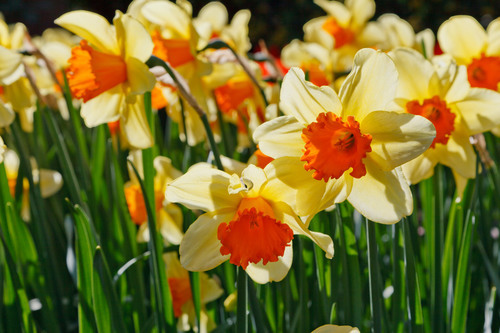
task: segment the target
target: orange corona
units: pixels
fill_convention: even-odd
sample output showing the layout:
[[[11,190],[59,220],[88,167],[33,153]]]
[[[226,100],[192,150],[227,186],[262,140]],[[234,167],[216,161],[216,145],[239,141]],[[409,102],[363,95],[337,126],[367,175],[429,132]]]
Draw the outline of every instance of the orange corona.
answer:
[[[344,172],[352,168],[350,175],[356,178],[366,175],[366,169],[362,160],[371,149],[370,145],[372,138],[370,134],[362,134],[360,130],[359,123],[350,115],[345,122],[342,119],[331,112],[319,114],[315,122],[308,125],[302,132],[302,138],[305,144],[301,160],[307,163],[303,166],[307,170],[315,170],[313,177],[318,180],[322,179],[326,182],[330,179],[337,179],[342,176]]]
[[[134,223],[141,224],[147,221],[147,213],[144,198],[141,189],[139,185],[131,185],[125,188],[125,196],[130,215]],[[157,211],[162,207],[164,196],[162,191],[155,190],[155,207]]]
[[[338,23],[333,17],[328,17],[322,25],[322,29],[331,35],[335,40],[335,44],[334,48],[336,49],[348,44],[352,43],[354,39],[354,33],[350,29],[341,27]]]
[[[72,48],[72,55],[69,60],[69,66],[67,74],[69,86],[73,95],[77,98],[81,99],[85,102],[93,98],[127,80],[127,71],[126,64],[120,56],[101,52],[96,50],[89,46],[86,40],[82,40],[79,46]]]
[[[188,63],[194,60],[194,57],[191,52],[190,44],[189,40],[185,39],[166,39],[162,37],[159,31],[155,30],[152,34],[152,38],[154,45],[153,51],[153,55],[165,61],[168,61],[174,68]]]
[[[274,262],[278,261],[280,256],[283,256],[285,249],[293,238],[293,232],[289,226],[276,220],[273,210],[267,201],[259,196],[254,198],[244,198],[240,203],[236,214],[230,222],[220,224],[218,228],[217,236],[221,243],[220,253],[223,255],[230,255],[230,263],[241,266],[246,269],[249,263],[259,263],[261,260],[264,265],[270,262]]]
[[[186,303],[192,299],[191,288],[189,278],[168,278],[168,282],[172,299],[175,317],[179,318],[182,314],[182,306]]]
[[[421,105],[418,101],[409,101],[406,106],[407,112],[415,115],[419,115],[424,117],[431,121],[435,127],[436,131],[436,136],[431,144],[430,148],[435,148],[436,143],[446,144],[448,141],[450,136],[454,129],[454,121],[456,116],[447,106],[446,102],[442,100],[437,96],[435,96],[429,99],[425,99]]]
[[[479,58],[473,59],[471,63],[467,66],[468,80],[472,87],[487,88],[496,91],[498,90],[498,85],[500,82],[500,57],[490,56],[489,57],[483,55]]]

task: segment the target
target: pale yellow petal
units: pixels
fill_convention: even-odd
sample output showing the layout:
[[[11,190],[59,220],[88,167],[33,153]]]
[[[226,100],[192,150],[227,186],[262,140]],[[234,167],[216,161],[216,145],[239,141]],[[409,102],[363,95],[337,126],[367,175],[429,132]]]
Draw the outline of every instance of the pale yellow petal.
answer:
[[[41,194],[44,199],[51,196],[58,192],[62,187],[63,183],[63,179],[61,174],[58,171],[43,169],[38,170],[39,176],[39,182]]]
[[[266,122],[261,125],[254,131],[253,136],[254,141],[259,144],[259,147],[263,153],[271,157],[276,158],[287,156],[293,156],[298,157],[302,156],[302,150],[304,146],[304,142],[301,137],[302,131],[304,129],[304,125],[296,120],[296,118],[292,116],[283,116]]]
[[[434,73],[434,69],[431,63],[425,59],[422,55],[413,49],[403,48],[397,48],[389,53],[396,66],[399,76],[399,83],[397,93],[397,97],[409,100],[415,100],[422,101],[426,98],[431,97],[429,90],[429,84]]]
[[[200,10],[197,17],[197,20],[204,21],[208,21],[211,25],[213,30],[219,33],[228,22],[228,13],[226,8],[221,2],[217,1],[211,1],[203,7]]]
[[[395,14],[389,13],[391,14],[384,14],[379,17],[377,21],[381,24],[386,34],[385,49],[390,50],[397,47],[412,47],[415,43],[415,33],[413,27],[406,21],[402,19]]]
[[[156,81],[155,76],[150,72],[148,67],[146,64],[135,58],[128,58],[126,62],[127,66],[127,73],[128,83],[130,87],[131,93],[136,94],[143,94],[146,92],[150,91],[154,88]]]
[[[500,102],[500,93],[489,89],[475,88],[471,88],[466,98],[461,101],[454,104],[462,116],[469,131],[469,134],[472,135],[488,131],[497,126],[500,125],[500,114],[499,110]]]
[[[474,178],[476,169],[476,155],[470,142],[467,132],[463,129],[459,128],[456,123],[456,129],[451,135],[446,145],[436,145],[435,152],[439,159],[439,162],[449,167],[465,178]]]
[[[4,158],[4,154],[6,150],[6,147],[3,141],[2,137],[0,137],[0,163],[3,163]]]
[[[247,184],[249,184],[247,195],[250,197],[258,196],[261,188],[263,184],[267,181],[267,177],[263,169],[251,164],[251,165],[244,169],[241,175],[241,179]]]
[[[353,69],[342,85],[339,95],[343,105],[342,117],[353,116],[359,123],[369,113],[373,111],[386,110],[393,101],[396,96],[396,92],[398,81],[398,74],[395,65],[388,55],[382,52],[369,49],[362,49],[355,56]]]
[[[20,78],[23,73],[23,66],[21,65],[22,59],[22,55],[12,50],[6,48],[0,45],[0,84],[5,85],[10,84]]]
[[[141,62],[147,61],[152,54],[154,45],[152,41],[151,37],[143,25],[138,21],[129,15],[117,11],[114,20],[114,24],[116,28],[118,42],[122,51],[123,58],[128,62],[128,58],[135,58]],[[129,74],[129,80],[131,78]]]
[[[500,53],[500,18],[496,18],[496,19],[489,23],[489,24],[486,31],[487,31],[488,43],[487,49],[485,53],[488,56],[498,56]]]
[[[399,167],[391,171],[383,171],[375,164],[367,158],[365,163],[367,171],[366,175],[358,179],[354,179],[351,192],[347,200],[353,205],[355,209],[368,219],[375,222],[386,224],[392,224],[398,222],[402,217],[410,215],[413,209],[413,201],[411,191],[402,171]]]
[[[242,197],[237,194],[231,195],[228,191],[228,187],[230,183],[230,176],[226,173],[206,165],[198,166],[195,165],[188,170],[186,174],[178,178],[168,185],[166,191],[166,199],[171,202],[175,202],[180,203],[191,209],[200,209],[206,211],[213,211],[225,208],[232,208],[236,209]]]
[[[125,107],[125,97],[122,91],[121,85],[119,85],[95,97],[87,102],[82,104],[81,109],[81,115],[87,127],[94,127],[101,124],[118,120]]]
[[[180,208],[173,204],[171,204],[166,207],[157,211],[157,223],[159,227],[159,230],[162,236],[169,244],[179,245],[184,235],[181,229],[183,224],[179,225],[179,216],[180,218],[180,222],[182,223],[182,213]]]
[[[449,53],[452,57],[456,59],[459,64],[469,64],[473,58],[477,58],[486,50],[487,42],[487,36],[484,29],[477,20],[470,16],[461,15],[459,16],[454,16],[447,20],[439,27],[437,35],[440,47],[445,53]]]
[[[434,49],[436,41],[436,37],[431,29],[428,28],[421,31],[416,34],[416,43],[415,48],[427,58],[432,58],[434,55]]]
[[[280,106],[285,114],[295,116],[300,123],[307,124],[315,121],[319,113],[326,112],[332,112],[339,116],[343,107],[336,93],[329,86],[318,87],[311,83],[306,81],[304,72],[300,69],[293,66],[285,76],[283,82],[280,95],[281,101]]]
[[[180,7],[174,3],[169,1],[150,1],[143,6],[141,11],[145,18],[152,23],[156,24],[165,29],[164,33],[167,34],[164,38],[177,38],[190,39],[190,21],[191,19],[187,13]]]
[[[405,176],[410,184],[416,184],[423,180],[431,177],[434,173],[434,168],[437,164],[437,160],[432,153],[432,150],[428,150],[428,151],[412,160],[407,163],[403,164],[401,167]]]
[[[375,0],[346,0],[345,5],[349,10],[352,14],[351,24],[355,30],[357,30],[364,26],[368,20],[374,16],[375,12]]]
[[[357,328],[349,326],[326,325],[324,325],[320,327],[319,327],[312,332],[313,333],[357,333],[361,332]]]
[[[2,102],[1,100],[0,102],[0,128],[2,128],[8,126],[13,122],[15,118],[15,114],[13,110]]]
[[[303,31],[304,29],[304,41],[309,42],[317,43],[323,46],[327,49],[333,49],[335,41],[333,37],[322,28],[322,26],[325,22],[328,17],[324,16],[322,17],[314,18],[304,24]]]
[[[100,51],[115,54],[119,54],[119,49],[114,28],[109,23],[104,17],[98,14],[82,10],[69,12],[64,14],[54,21],[57,24],[81,37],[86,40]]]
[[[270,201],[283,202],[294,208],[296,207],[297,192],[296,188],[292,187],[287,178],[291,179],[293,176],[289,169],[289,164],[291,160],[298,164],[303,164],[295,161],[298,159],[279,158],[272,161],[266,166],[264,170],[268,178],[267,182],[261,190],[260,195],[264,198]]]
[[[461,101],[466,98],[468,94],[471,87],[467,76],[467,71],[465,66],[458,66],[454,63],[449,63],[449,69],[444,71],[440,73],[441,83],[443,86],[443,90],[446,89],[445,96],[444,100],[450,104],[456,102]]]
[[[121,130],[125,136],[127,141],[131,146],[132,148],[139,149],[144,149],[153,146],[154,142],[146,115],[144,105],[143,96],[136,96],[134,101],[125,103],[125,107],[120,121]]]
[[[236,212],[227,210],[223,213],[208,213],[201,215],[188,229],[179,247],[180,260],[183,267],[191,271],[204,271],[212,269],[229,259],[230,255],[221,255],[220,250],[221,244],[217,237],[218,226],[222,223],[229,223]]]
[[[258,264],[250,263],[245,270],[255,283],[256,282],[262,284],[275,281],[277,282],[282,280],[287,274],[291,267],[293,259],[293,253],[292,244],[290,241],[290,245],[286,247],[283,256],[281,256],[277,262],[269,262],[265,265],[262,264],[262,259]]]
[[[434,125],[426,118],[406,113],[401,114],[393,112],[381,111],[376,111],[371,113],[365,118],[361,124],[361,129],[363,133],[369,133],[372,137],[371,147],[372,151],[366,156],[374,161],[385,171],[389,171],[400,165],[409,161],[426,151],[434,139],[436,132]]]
[[[314,3],[322,8],[328,15],[333,16],[340,26],[347,27],[351,20],[352,16],[351,12],[345,5],[338,1],[326,0],[314,0]]]
[[[214,300],[218,298],[223,295],[224,291],[219,284],[215,279],[211,278],[205,273],[200,273],[201,296],[201,301],[203,305]]]

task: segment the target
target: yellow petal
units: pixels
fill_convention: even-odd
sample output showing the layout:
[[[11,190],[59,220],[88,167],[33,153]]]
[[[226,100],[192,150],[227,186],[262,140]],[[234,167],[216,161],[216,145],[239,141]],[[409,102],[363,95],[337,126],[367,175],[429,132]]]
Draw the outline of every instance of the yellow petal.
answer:
[[[153,23],[158,25],[167,30],[166,33],[171,34],[168,38],[177,38],[190,39],[190,18],[184,10],[173,2],[167,1],[152,1],[145,4],[142,8],[142,13],[146,19]]]
[[[154,45],[152,41],[151,37],[143,25],[138,21],[127,14],[123,14],[117,10],[114,20],[114,24],[116,28],[116,33],[123,57],[127,63],[129,58],[135,58],[141,62],[147,61],[152,54]]]
[[[475,88],[471,88],[466,98],[459,102],[455,103],[455,106],[459,111],[464,120],[470,135],[472,135],[488,131],[500,124],[500,114],[499,110],[500,100],[500,93],[494,91],[489,89]]]
[[[456,129],[451,135],[446,145],[436,145],[435,152],[439,162],[451,168],[463,177],[468,178],[474,178],[476,169],[476,155],[469,140],[469,136],[466,131],[455,124]]]
[[[440,47],[444,52],[449,54],[457,60],[458,64],[469,64],[473,58],[477,58],[485,51],[487,44],[487,36],[485,31],[479,23],[472,16],[460,15],[458,16],[454,16],[447,20],[439,27],[437,35]]]
[[[263,169],[251,164],[248,167],[244,169],[241,175],[241,178],[246,184],[249,180],[251,184],[248,190],[247,195],[250,197],[258,196],[260,194],[260,190],[263,184],[267,181],[267,177]]]
[[[368,20],[374,16],[375,12],[375,1],[371,0],[346,0],[345,5],[349,10],[352,14],[352,19],[351,24],[355,30],[357,30],[364,26]]]
[[[280,158],[272,161],[266,166],[264,170],[268,178],[268,180],[261,190],[260,195],[267,200],[277,202],[284,202],[294,209],[296,206],[297,194],[297,190],[290,185],[290,181],[287,181],[287,177],[293,180],[294,174],[288,168],[290,161],[296,161],[297,159]]]
[[[372,140],[371,145],[372,151],[366,156],[376,162],[383,170],[388,171],[393,169],[398,166],[411,160],[424,152],[431,144],[436,134],[435,127],[430,121],[423,117],[406,113],[400,114],[394,112],[380,111],[371,112],[361,123],[361,129],[363,133],[368,133],[372,135]]]
[[[385,48],[386,50],[390,50],[397,47],[413,47],[415,40],[415,33],[412,26],[406,21],[402,19],[395,14],[383,14],[378,18],[377,22],[379,22],[385,31],[386,35]]]
[[[277,282],[282,280],[287,274],[291,267],[293,259],[293,251],[291,243],[286,247],[283,256],[281,256],[277,262],[269,262],[265,265],[262,264],[262,259],[258,264],[250,263],[245,270],[255,283],[256,282],[262,284],[275,281]]]
[[[168,185],[166,191],[166,199],[171,202],[175,202],[180,203],[191,209],[200,209],[206,211],[213,211],[225,208],[232,208],[236,209],[242,197],[238,194],[230,195],[228,191],[228,187],[230,183],[230,176],[226,173],[205,165],[194,165],[182,176],[178,178]]]
[[[41,193],[42,197],[45,198],[49,197],[56,193],[61,189],[63,184],[63,180],[62,176],[59,172],[51,170],[43,169],[39,169],[39,181]]]
[[[85,103],[82,104],[81,111],[81,115],[87,127],[94,127],[101,124],[118,120],[121,112],[122,113],[125,106],[125,97],[122,91],[122,86],[118,85],[109,90],[104,92]]]
[[[0,84],[5,85],[10,84],[19,79],[23,73],[24,69],[21,65],[22,55],[12,50],[6,48],[0,45]]]
[[[2,137],[0,137],[0,163],[3,163],[4,158],[4,154],[6,150],[6,147],[3,141]]]
[[[416,184],[423,180],[431,177],[434,172],[434,168],[437,163],[437,159],[432,157],[434,157],[433,151],[432,149],[425,152],[425,153],[406,163],[401,166],[404,174],[410,184]]]
[[[69,12],[64,14],[54,21],[57,24],[81,37],[86,40],[100,51],[115,54],[120,54],[115,32],[114,28],[109,23],[104,17],[98,14],[82,10]]]
[[[144,93],[152,90],[156,82],[155,76],[150,72],[148,67],[146,64],[135,58],[128,58],[126,62],[127,74],[127,78],[131,91],[131,93],[136,94],[144,94]]]
[[[207,213],[200,216],[188,229],[180,245],[179,253],[182,266],[188,270],[193,271],[204,271],[212,269],[228,259],[231,255],[221,255],[220,250],[221,244],[217,237],[217,232],[219,224],[230,221],[235,214],[235,210],[229,211],[225,210],[224,213]]]
[[[498,56],[500,53],[500,18],[496,18],[496,19],[490,22],[487,28],[488,45],[487,48],[486,52],[486,56]]]
[[[323,29],[322,30],[322,26],[328,17],[324,16],[322,17],[314,18],[309,21],[305,24],[303,28],[304,32],[304,41],[313,43],[317,43],[321,45],[327,49],[333,49],[335,42],[333,37]]]
[[[367,158],[365,163],[367,171],[366,175],[358,179],[354,179],[351,192],[347,200],[353,205],[355,209],[368,219],[372,221],[387,224],[392,224],[398,222],[402,217],[410,215],[413,209],[413,201],[410,189],[401,169],[397,168],[391,171],[383,171],[375,164]]]
[[[259,147],[263,153],[271,157],[276,158],[287,156],[293,156],[298,157],[302,156],[302,150],[304,146],[304,142],[301,137],[302,131],[304,129],[304,125],[296,120],[296,118],[292,116],[283,116],[266,122],[256,128],[253,134],[254,141],[259,144]]]
[[[120,119],[121,132],[125,135],[127,141],[131,146],[132,148],[143,149],[153,146],[154,142],[144,108],[144,103],[143,96],[135,96],[134,101],[132,102],[127,101],[121,118]]]
[[[303,71],[293,66],[284,77],[280,95],[281,101],[280,106],[285,114],[293,116],[301,123],[306,124],[316,121],[318,114],[325,112],[332,112],[339,116],[342,106],[336,93],[329,86],[318,87],[309,82],[305,81],[305,76]]]
[[[220,32],[228,22],[228,13],[226,8],[221,2],[215,1],[210,2],[200,9],[197,18],[198,21],[206,21],[210,23],[213,30],[217,32]]]
[[[357,328],[349,326],[343,326],[331,325],[327,324],[329,325],[324,325],[316,329],[311,333],[357,333],[361,332]]]
[[[398,82],[398,75],[395,65],[388,55],[382,52],[369,49],[362,49],[355,56],[353,69],[342,85],[339,95],[344,108],[342,114],[343,119],[352,114],[359,123],[369,113],[373,111],[386,110],[394,100]]]
[[[181,229],[182,225],[178,223],[181,222],[182,224],[182,214],[181,209],[177,206],[173,204],[169,204],[168,206],[163,209],[160,209],[157,214],[157,222],[159,226],[159,230],[162,236],[169,244],[179,245],[184,235]]]
[[[15,119],[15,115],[13,111],[6,105],[1,101],[0,102],[0,128],[3,128],[9,126],[13,121]]]
[[[314,0],[314,3],[322,8],[325,12],[331,16],[333,16],[340,26],[347,27],[351,20],[352,16],[351,11],[343,4],[341,2],[329,0]]]

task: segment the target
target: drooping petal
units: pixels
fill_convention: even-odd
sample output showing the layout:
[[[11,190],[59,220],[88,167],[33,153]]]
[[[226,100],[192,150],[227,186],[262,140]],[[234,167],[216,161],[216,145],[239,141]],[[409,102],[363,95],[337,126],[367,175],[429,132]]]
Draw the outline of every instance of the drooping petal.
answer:
[[[367,174],[359,179],[354,179],[351,192],[347,199],[354,207],[359,212],[371,221],[387,224],[392,224],[398,222],[402,217],[410,215],[413,209],[413,201],[411,191],[402,171],[399,167],[391,171],[384,171],[368,159],[366,162]]]
[[[87,127],[94,127],[98,125],[118,120],[125,107],[125,96],[122,92],[122,86],[118,85],[111,89],[106,91],[90,100],[86,103],[82,104],[81,111],[81,115]]]
[[[471,88],[466,98],[454,104],[454,105],[458,110],[463,118],[468,129],[470,135],[481,133],[492,129],[500,124],[500,114],[499,110],[500,100],[500,93],[489,89],[477,88]]]
[[[143,149],[150,147],[154,144],[149,124],[145,114],[144,101],[142,96],[136,96],[132,102],[128,101],[125,103],[125,107],[120,121],[120,125],[123,129],[123,133],[126,137],[127,142],[134,148]],[[133,96],[129,96],[130,99]]]
[[[440,47],[444,52],[449,54],[456,59],[458,64],[469,64],[472,59],[478,57],[485,51],[487,44],[487,36],[485,31],[476,19],[470,16],[460,15],[458,16],[454,16],[447,20],[439,27],[437,35]]]
[[[136,94],[142,94],[152,90],[156,82],[155,76],[149,71],[148,66],[144,63],[135,58],[128,58],[126,64],[127,62],[127,74],[128,82],[130,86],[131,93]]]
[[[385,110],[390,106],[396,96],[396,92],[398,81],[398,74],[395,65],[388,55],[382,52],[369,49],[362,49],[355,56],[353,69],[341,86],[339,95],[343,105],[342,118],[349,116],[354,116],[357,121],[361,122],[364,117],[372,111]]]
[[[329,86],[318,87],[309,82],[305,81],[305,76],[303,71],[296,67],[292,67],[284,77],[280,95],[281,101],[280,105],[286,115],[294,116],[300,123],[307,124],[315,121],[318,115],[323,112],[332,112],[337,115],[340,115],[342,106],[336,93]]]
[[[398,166],[411,160],[424,152],[431,144],[436,134],[436,131],[432,123],[423,117],[405,113],[399,114],[394,112],[380,111],[376,111],[369,114],[363,121],[361,125],[363,132],[372,135],[372,140],[371,145],[372,151],[368,153],[368,157],[377,163],[383,170],[388,171],[393,169]]]
[[[432,150],[428,150],[428,151],[412,160],[402,165],[401,167],[405,176],[410,184],[416,184],[423,180],[428,178],[432,176],[434,172],[434,168],[437,164],[437,160],[435,157],[435,152]]]
[[[114,20],[114,24],[116,28],[116,33],[119,45],[122,51],[123,58],[128,62],[128,58],[135,58],[142,62],[147,61],[152,54],[153,48],[154,46],[151,37],[143,25],[134,18],[127,14],[124,14],[117,10]]]
[[[304,129],[304,125],[296,120],[296,118],[292,116],[282,116],[266,122],[256,128],[253,134],[254,141],[259,144],[259,147],[263,153],[271,157],[276,158],[287,156],[301,157],[304,145],[304,142],[301,137],[302,131]]]
[[[114,28],[109,23],[104,17],[98,14],[82,10],[69,12],[64,14],[54,21],[57,24],[81,37],[86,40],[100,51],[115,54],[119,54],[119,49]]]
[[[230,176],[226,173],[205,165],[198,166],[194,165],[184,175],[178,178],[168,185],[166,191],[166,199],[171,202],[175,202],[180,203],[191,209],[200,209],[206,211],[213,211],[225,208],[236,208],[242,196],[236,194],[228,194],[228,188],[230,181]]]
[[[206,271],[214,268],[223,262],[229,259],[229,255],[223,256],[220,252],[221,244],[217,236],[217,231],[219,224],[230,221],[237,210],[225,210],[219,213],[216,212],[203,214],[189,227],[180,245],[179,251],[180,255],[180,260],[183,267],[191,271]]]
[[[275,262],[269,262],[265,265],[262,264],[262,261],[256,264],[254,263],[250,263],[245,270],[252,279],[254,281],[258,283],[263,284],[270,282],[276,281],[281,281],[287,274],[291,267],[293,259],[293,252],[292,245],[286,247],[283,256],[279,257],[279,260]]]

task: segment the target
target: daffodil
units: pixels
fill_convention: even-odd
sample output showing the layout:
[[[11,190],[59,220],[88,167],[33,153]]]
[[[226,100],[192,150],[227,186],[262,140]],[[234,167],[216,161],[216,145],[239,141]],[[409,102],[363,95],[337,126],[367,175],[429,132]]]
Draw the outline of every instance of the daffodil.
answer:
[[[451,55],[456,61],[458,65],[463,65],[467,66],[467,76],[472,87],[479,87],[499,91],[500,75],[500,17],[492,21],[485,30],[477,20],[470,16],[462,15],[452,17],[446,21],[439,27],[437,35],[440,46],[443,52]]]
[[[80,10],[67,13],[56,19],[55,23],[83,38],[79,46],[72,49],[72,55],[69,61],[68,80],[73,96],[83,100],[81,114],[87,126],[92,127],[113,121],[120,120],[120,125],[130,146],[137,148],[145,148],[153,145],[153,140],[146,117],[142,93],[152,90],[155,82],[154,76],[144,62],[152,55],[153,44],[150,36],[142,24],[129,15],[117,11],[112,26],[104,17],[91,12]]]
[[[304,74],[300,69],[292,68],[284,78],[281,93],[281,109],[285,115],[261,125],[254,133],[254,138],[264,154],[277,159],[273,162],[277,168],[282,168],[281,179],[292,187],[297,189],[297,213],[302,216],[308,216],[346,199],[363,215],[371,220],[382,223],[394,223],[411,213],[413,208],[411,192],[399,166],[418,156],[428,148],[435,136],[435,129],[431,122],[422,117],[409,114],[401,114],[391,111],[398,83],[398,75],[394,64],[385,53],[364,48],[356,55],[352,72],[345,80],[338,95],[328,86],[318,87],[305,80]]]
[[[178,325],[177,326],[179,331],[188,331],[192,328],[196,328],[196,314],[191,289],[191,284],[188,271],[182,267],[179,261],[177,253],[167,253],[163,255],[166,266],[166,273],[172,299],[175,317],[178,318]],[[206,312],[205,307],[206,304],[215,300],[223,295],[223,290],[219,285],[216,280],[202,272],[199,274],[200,284],[200,302],[202,307],[200,314],[200,332],[209,332],[215,328],[215,323],[210,318]]]
[[[311,239],[325,251],[328,258],[333,257],[333,242],[329,236],[308,230],[307,226],[293,211],[295,193],[279,180],[277,172],[281,172],[271,162],[264,170],[251,164],[243,170],[241,176],[217,170],[206,164],[195,165],[189,169],[187,173],[175,180],[166,187],[166,198],[172,202],[179,202],[191,209],[206,211],[188,229],[180,245],[180,258],[182,266],[191,271],[204,271],[212,269],[228,259],[231,263],[242,267],[255,282],[262,283],[283,280],[292,264],[292,240],[295,234],[305,235]]]
[[[397,95],[397,101],[402,111],[425,117],[433,123],[436,129],[436,136],[428,150],[402,167],[410,183],[416,183],[431,176],[437,163],[443,164],[451,168],[457,174],[466,178],[474,178],[476,170],[476,155],[469,140],[470,136],[487,131],[500,124],[500,113],[498,109],[500,102],[500,93],[483,88],[471,88],[467,78],[467,69],[463,66],[459,66],[448,56],[435,57],[431,61],[427,60],[419,53],[411,49],[401,48],[389,53],[396,65],[400,78]]]
[[[324,325],[316,329],[311,333],[357,333],[361,332],[357,328],[349,326],[343,326],[333,325],[327,324],[329,325]]]
[[[374,47],[380,44],[383,40],[384,33],[377,23],[368,21],[375,13],[375,1],[371,0],[347,0],[344,4],[338,1],[330,0],[316,0],[313,1],[325,11],[328,15],[312,19],[304,25],[304,40],[307,42],[312,42],[320,44],[329,50],[334,49],[338,55],[334,70],[340,72],[351,69],[353,59],[356,52],[360,49],[366,47]]]
[[[174,168],[168,158],[163,156],[158,156],[153,161],[156,174],[154,180],[154,192],[155,196],[154,201],[156,213],[156,221],[157,227],[166,243],[178,245],[183,237],[182,229],[182,211],[178,206],[165,200],[164,193],[167,184],[181,175],[181,172]],[[140,227],[137,233],[137,241],[146,243],[149,239],[149,233],[146,208],[143,194],[138,179],[129,165],[129,172],[130,180],[124,186],[125,197],[132,221]],[[142,174],[142,154],[139,149],[129,155],[129,159],[138,169],[139,173]]]
[[[26,28],[21,22],[14,25],[13,29],[9,29],[8,25],[0,18],[0,85],[7,85],[11,84],[17,80],[23,75],[24,71],[22,64],[22,55],[17,52],[17,51],[22,49],[24,36]]]
[[[13,197],[15,194],[17,182],[22,181],[22,193],[21,216],[26,221],[30,220],[29,187],[29,183],[27,179],[18,179],[20,162],[19,158],[16,152],[7,148],[4,152],[4,164],[10,192]],[[34,183],[39,184],[42,198],[46,198],[52,196],[60,190],[63,184],[63,180],[62,176],[59,172],[52,170],[38,168],[34,159],[31,160],[32,168],[32,175]]]

